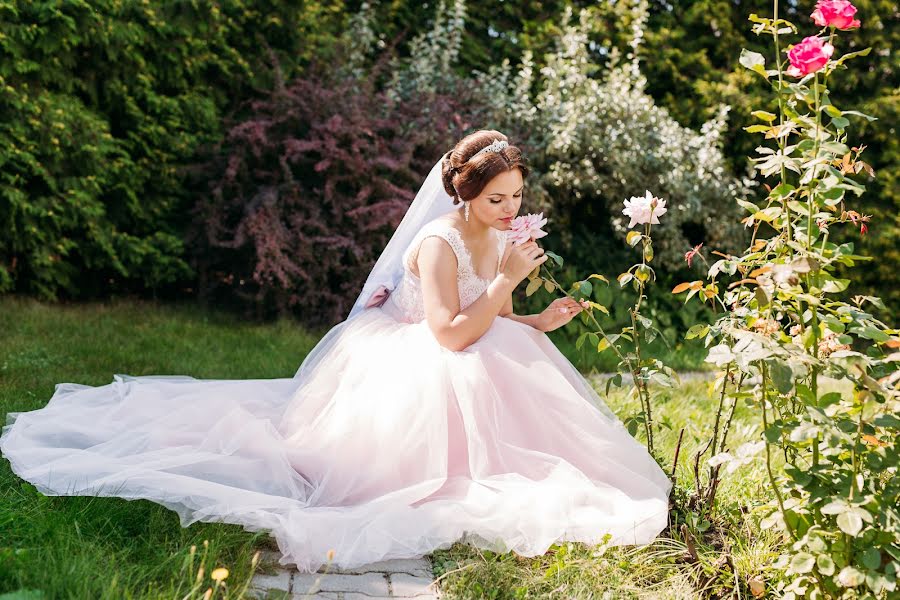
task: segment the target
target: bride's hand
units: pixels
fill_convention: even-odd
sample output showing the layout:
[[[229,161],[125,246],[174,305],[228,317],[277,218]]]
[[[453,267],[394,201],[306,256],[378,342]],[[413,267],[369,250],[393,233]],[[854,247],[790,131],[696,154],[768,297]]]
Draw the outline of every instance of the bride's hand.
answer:
[[[568,297],[558,298],[551,302],[546,309],[539,314],[539,319],[540,329],[545,332],[549,332],[565,325],[570,321],[584,309],[584,305]]]
[[[543,263],[549,258],[541,247],[533,239],[521,245],[515,247],[512,241],[508,241],[503,256],[501,260],[500,271],[515,281],[517,285],[524,279],[538,266]]]

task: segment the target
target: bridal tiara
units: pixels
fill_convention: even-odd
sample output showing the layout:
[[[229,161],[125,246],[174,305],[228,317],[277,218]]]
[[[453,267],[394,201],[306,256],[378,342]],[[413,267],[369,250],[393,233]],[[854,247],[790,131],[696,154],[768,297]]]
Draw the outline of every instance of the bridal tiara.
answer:
[[[508,142],[503,140],[495,139],[492,143],[485,147],[480,150],[472,156],[469,160],[487,152],[499,152],[504,149],[508,147]]]
[[[494,139],[492,143],[481,149],[469,158],[466,162],[484,153],[491,152],[499,152],[509,146],[508,142],[504,140]],[[465,202],[465,220],[469,221],[469,202]],[[454,191],[456,191],[456,196],[458,199],[459,195],[454,184]],[[453,168],[451,170],[457,170],[459,169]]]

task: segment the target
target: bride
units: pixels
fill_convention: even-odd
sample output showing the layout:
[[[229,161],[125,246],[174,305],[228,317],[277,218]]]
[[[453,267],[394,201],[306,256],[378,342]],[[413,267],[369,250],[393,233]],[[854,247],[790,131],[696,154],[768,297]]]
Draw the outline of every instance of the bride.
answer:
[[[436,163],[370,274],[347,319],[331,329],[303,361],[294,377],[275,379],[199,379],[180,375],[140,376],[117,375],[103,387],[59,382],[46,408],[10,414],[0,436],[0,449],[15,473],[46,495],[85,495],[148,499],[176,511],[183,527],[197,521],[224,522],[272,533],[282,553],[280,562],[308,573],[329,562],[346,569],[384,559],[417,557],[461,540],[490,550],[540,556],[556,541],[577,541],[615,545],[650,543],[667,525],[670,479],[544,333],[567,324],[583,307],[568,298],[555,300],[540,314],[516,315],[511,293],[547,256],[533,239],[516,246],[504,234],[521,205],[526,167],[520,151],[500,132],[482,129],[465,137]]]

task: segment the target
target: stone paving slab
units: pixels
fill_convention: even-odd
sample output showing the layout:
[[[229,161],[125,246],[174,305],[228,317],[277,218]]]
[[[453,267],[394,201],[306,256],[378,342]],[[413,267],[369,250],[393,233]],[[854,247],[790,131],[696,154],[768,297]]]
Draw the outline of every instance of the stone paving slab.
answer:
[[[251,581],[251,597],[268,600],[372,600],[392,598],[415,600],[435,600],[440,598],[440,591],[434,583],[431,561],[427,558],[386,560],[348,569],[328,568],[328,573],[323,573],[324,567],[317,573],[300,573],[296,569],[278,563],[281,554],[274,552],[263,552],[260,560],[269,574],[258,573]]]

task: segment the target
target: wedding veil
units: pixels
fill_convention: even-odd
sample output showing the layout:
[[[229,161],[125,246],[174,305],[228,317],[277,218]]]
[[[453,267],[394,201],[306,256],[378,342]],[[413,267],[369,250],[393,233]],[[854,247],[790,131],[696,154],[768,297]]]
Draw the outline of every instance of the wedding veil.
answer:
[[[393,291],[399,283],[403,274],[402,256],[415,236],[426,223],[454,209],[452,198],[444,189],[442,174],[443,154],[432,168],[400,223],[371,270],[363,287],[348,315],[347,319],[334,326],[305,357],[294,377],[296,379],[311,371],[327,351],[337,340],[345,325],[364,311],[368,302],[373,295],[384,290]]]

